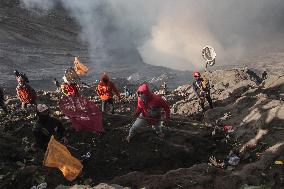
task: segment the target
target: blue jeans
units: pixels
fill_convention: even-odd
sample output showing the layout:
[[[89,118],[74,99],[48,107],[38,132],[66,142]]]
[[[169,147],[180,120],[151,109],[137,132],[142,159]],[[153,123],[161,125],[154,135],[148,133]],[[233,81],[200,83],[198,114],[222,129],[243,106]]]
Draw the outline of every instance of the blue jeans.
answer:
[[[145,117],[141,116],[143,115],[141,113],[138,118],[136,120],[131,127],[129,131],[129,135],[127,135],[131,138],[135,135],[138,129],[142,127],[147,125],[148,123]],[[162,132],[162,127],[161,129],[162,123],[163,122],[159,121],[157,123],[153,125],[154,129],[155,130],[157,134],[161,134]]]

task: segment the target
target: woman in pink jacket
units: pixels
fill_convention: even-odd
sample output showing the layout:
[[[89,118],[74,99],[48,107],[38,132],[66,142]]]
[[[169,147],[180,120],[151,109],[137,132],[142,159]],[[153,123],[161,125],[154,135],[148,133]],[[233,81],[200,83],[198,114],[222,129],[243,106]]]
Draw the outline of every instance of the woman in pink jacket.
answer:
[[[166,119],[170,119],[170,110],[169,106],[165,100],[161,97],[157,95],[150,92],[147,84],[142,84],[138,89],[137,93],[138,95],[138,105],[134,115],[138,117],[132,126],[129,131],[129,134],[126,139],[129,143],[131,139],[135,134],[137,129],[143,126],[148,124],[153,125],[155,129],[157,134],[162,137],[164,136],[161,128],[162,124],[161,119],[161,113],[162,109],[165,111],[166,115]]]

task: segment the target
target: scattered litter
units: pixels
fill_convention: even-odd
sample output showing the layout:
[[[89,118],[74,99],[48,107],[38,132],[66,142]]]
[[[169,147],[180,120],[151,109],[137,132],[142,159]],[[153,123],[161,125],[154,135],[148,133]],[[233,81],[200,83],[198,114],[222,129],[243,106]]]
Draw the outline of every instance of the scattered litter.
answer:
[[[43,183],[42,183],[37,186],[33,186],[29,189],[46,189],[47,187],[47,183],[45,182]]]
[[[91,155],[92,155],[90,151],[87,152],[87,153],[81,156],[80,160],[83,162],[84,161],[88,161],[86,160],[90,159]]]
[[[65,146],[74,150],[78,151],[79,149],[76,148],[70,145],[65,144]]]
[[[28,137],[24,137],[23,139],[22,137],[22,144],[26,144],[25,145],[29,144]]]
[[[233,166],[235,166],[239,164],[240,160],[240,158],[238,156],[234,155],[233,155],[229,157],[228,163]]]
[[[61,119],[70,120],[67,116],[63,116],[65,117],[61,117],[63,118]]]
[[[225,169],[229,171],[235,170],[234,169],[234,167],[233,166],[229,166]]]
[[[258,151],[256,154],[256,158],[257,156],[259,158],[261,155],[260,151],[259,153]]]
[[[216,133],[216,129],[214,129],[211,134],[213,137]]]
[[[234,128],[233,130],[234,127],[230,125],[225,125],[224,127],[224,131],[225,131],[229,133],[234,132]]]
[[[284,164],[283,161],[279,160],[278,160],[274,162],[276,165],[283,165]]]
[[[220,118],[220,121],[223,121],[229,119],[231,117],[230,112],[229,113],[225,113],[223,117]]]
[[[84,180],[83,184],[85,185],[89,185],[92,184],[93,180],[91,178],[87,178],[89,179]]]
[[[59,116],[63,114],[59,111],[55,111],[53,114],[56,116]]]
[[[218,162],[216,158],[213,156],[212,155],[209,159],[210,162],[209,165],[212,165],[219,168],[224,168],[225,164],[224,162]]]
[[[26,166],[25,165],[25,164],[19,161],[17,161],[16,164],[17,165],[21,167],[21,168]]]
[[[77,177],[81,172],[83,168],[83,166],[80,161],[71,155],[71,154],[65,146],[54,139],[54,138],[53,134],[48,144],[48,147],[46,151],[43,163],[44,166],[48,167],[52,167],[60,169],[64,176],[67,180],[72,181],[76,179]]]
[[[244,185],[239,189],[271,189],[271,187],[269,186],[264,185],[256,186],[250,186],[246,184]]]
[[[47,188],[47,183],[42,183],[36,187],[38,188],[36,189],[43,189]]]

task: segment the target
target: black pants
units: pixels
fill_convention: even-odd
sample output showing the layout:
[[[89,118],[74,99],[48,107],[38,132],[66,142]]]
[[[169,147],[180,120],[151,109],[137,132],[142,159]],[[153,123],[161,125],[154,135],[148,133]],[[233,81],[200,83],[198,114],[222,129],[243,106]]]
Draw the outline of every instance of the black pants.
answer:
[[[113,100],[112,98],[109,99],[105,101],[102,101],[102,112],[105,112],[107,107],[108,105],[110,109],[109,109],[112,114],[114,113],[114,109]]]
[[[210,95],[210,92],[206,92],[204,96],[199,99],[199,103],[203,111],[205,110],[205,105],[204,107],[205,102],[205,98],[209,104],[210,109],[213,109],[213,104],[212,99]]]

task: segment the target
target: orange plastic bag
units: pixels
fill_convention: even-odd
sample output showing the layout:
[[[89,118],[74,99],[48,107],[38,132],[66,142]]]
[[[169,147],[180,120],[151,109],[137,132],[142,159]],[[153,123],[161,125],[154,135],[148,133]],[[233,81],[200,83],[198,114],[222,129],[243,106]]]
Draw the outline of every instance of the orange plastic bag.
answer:
[[[88,68],[80,62],[80,61],[79,57],[75,57],[74,64],[74,68],[77,74],[77,75],[81,76],[86,74],[88,72]]]
[[[65,146],[54,139],[53,135],[50,139],[46,153],[44,158],[43,165],[48,167],[52,167],[60,169],[64,176],[67,180],[72,181],[80,174],[83,168],[83,166],[79,160],[73,157]]]

